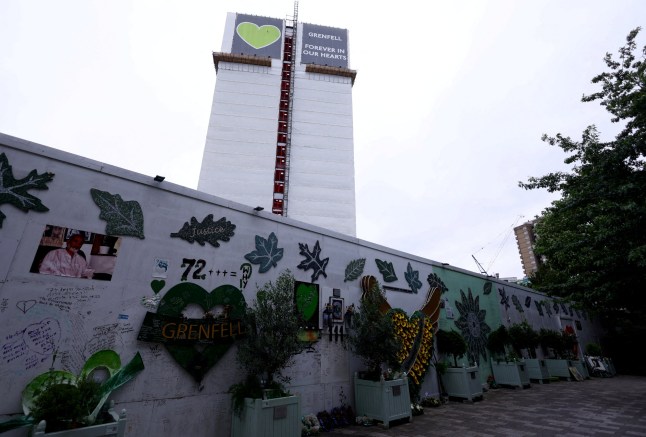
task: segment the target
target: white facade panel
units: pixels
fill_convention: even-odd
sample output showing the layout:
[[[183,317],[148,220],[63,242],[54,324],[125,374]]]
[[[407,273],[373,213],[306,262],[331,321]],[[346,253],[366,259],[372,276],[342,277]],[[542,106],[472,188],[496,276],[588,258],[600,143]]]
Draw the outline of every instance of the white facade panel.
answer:
[[[352,102],[352,80],[346,77],[304,72],[305,66],[297,62],[291,104],[291,129],[287,195],[287,216],[353,236],[356,234]],[[229,62],[219,62],[213,104],[198,187],[202,191],[253,206],[261,206],[267,210],[272,209],[280,101],[281,96],[282,60],[272,58],[272,67],[267,67]],[[224,53],[231,50],[231,35],[235,24],[235,13],[227,17],[226,41],[222,45]]]
[[[271,68],[245,65],[245,67],[256,67],[256,71],[247,71],[237,68],[239,64],[221,63],[219,67],[209,125],[198,186],[199,190],[254,207],[261,206],[267,210],[271,209],[277,133],[277,121],[280,90],[280,70],[276,67]]]

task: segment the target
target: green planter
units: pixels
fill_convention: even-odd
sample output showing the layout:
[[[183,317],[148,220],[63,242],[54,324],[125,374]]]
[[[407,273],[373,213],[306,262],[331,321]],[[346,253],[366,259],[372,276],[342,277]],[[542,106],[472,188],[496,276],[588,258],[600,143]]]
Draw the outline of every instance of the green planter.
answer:
[[[300,437],[302,428],[300,398],[296,396],[285,397],[272,399],[257,399],[245,398],[245,405],[243,411],[239,416],[234,413],[232,420],[231,437]]]
[[[459,398],[471,401],[478,398],[483,399],[483,392],[478,366],[473,367],[447,368],[441,376],[442,383],[447,395],[452,398]]]
[[[574,363],[572,360],[560,359],[544,359],[550,376],[568,380],[569,382],[572,378],[572,375],[568,367],[574,367]]]
[[[498,362],[492,359],[491,364],[494,377],[497,384],[523,388],[527,388],[531,387],[530,380],[527,371],[526,365],[524,361],[516,362]]]
[[[550,382],[550,374],[544,359],[525,359],[527,370],[528,376],[530,381],[534,380],[541,384]]]
[[[354,377],[354,382],[356,413],[359,416],[366,416],[371,419],[381,421],[384,428],[388,429],[391,421],[407,418],[409,422],[412,420],[412,415],[408,381],[406,377],[400,379],[390,380],[373,381],[360,379],[356,373]]]
[[[587,367],[583,361],[579,360],[572,360],[573,367],[575,367],[581,376],[585,379],[590,379],[590,376]]]
[[[122,410],[121,414],[117,414],[112,408],[108,412],[112,417],[115,422],[112,422],[75,429],[49,433],[45,433],[46,423],[44,420],[34,427],[31,434],[33,436],[64,437],[123,437],[125,433],[127,419],[126,418],[126,409]]]

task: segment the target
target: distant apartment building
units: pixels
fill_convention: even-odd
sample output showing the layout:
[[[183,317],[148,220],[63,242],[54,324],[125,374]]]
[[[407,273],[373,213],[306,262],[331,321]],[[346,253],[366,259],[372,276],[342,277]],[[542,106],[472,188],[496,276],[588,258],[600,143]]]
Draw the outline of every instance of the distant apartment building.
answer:
[[[524,273],[528,277],[535,272],[536,272],[540,263],[540,259],[534,254],[534,246],[536,238],[534,228],[537,220],[532,220],[514,228],[517,243]]]

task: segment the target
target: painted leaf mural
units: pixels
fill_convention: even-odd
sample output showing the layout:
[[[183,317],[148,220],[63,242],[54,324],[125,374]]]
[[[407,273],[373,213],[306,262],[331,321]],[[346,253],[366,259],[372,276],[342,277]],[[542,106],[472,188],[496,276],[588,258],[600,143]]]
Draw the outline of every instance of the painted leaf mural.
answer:
[[[541,302],[537,301],[534,301],[535,305],[540,316],[544,316],[543,310]]]
[[[504,287],[502,288],[498,288],[498,291],[501,298],[500,303],[500,304],[505,306],[506,309],[509,309],[510,306],[509,301],[509,296],[507,295],[505,290]]]
[[[40,174],[34,169],[23,179],[15,179],[12,168],[5,153],[0,153],[0,204],[9,203],[25,212],[32,210],[42,212],[50,210],[37,198],[27,192],[32,189],[48,190],[47,183],[53,180],[54,174],[49,172]],[[0,210],[0,229],[6,216]]]
[[[382,275],[384,282],[393,282],[398,279],[395,273],[393,265],[391,262],[383,261],[375,258],[375,261],[379,271]]]
[[[528,308],[530,308],[532,300],[530,296],[527,296],[525,299],[525,306]]]
[[[118,235],[135,236],[144,240],[144,229],[143,212],[138,202],[134,201],[124,201],[118,193],[114,195],[108,192],[92,188],[90,191],[92,199],[101,211],[99,218],[106,221],[106,234],[113,235]]]
[[[512,295],[512,302],[517,310],[518,312],[523,313],[524,311],[520,301],[516,295]]]
[[[407,269],[404,275],[407,282],[414,294],[419,292],[418,291],[423,285],[419,278],[419,271],[414,271],[411,266],[410,261],[407,266]]]
[[[439,276],[435,273],[430,273],[427,278],[427,281],[432,289],[434,288],[438,288],[440,289],[442,294],[448,291],[448,287],[447,287]]]
[[[251,264],[259,264],[259,273],[265,273],[273,267],[276,267],[278,262],[282,259],[284,251],[283,248],[278,248],[278,240],[275,234],[272,232],[266,239],[258,235],[255,236],[255,242],[256,250],[249,253],[244,256]]]
[[[366,258],[361,259],[353,260],[346,266],[345,273],[345,277],[344,282],[352,281],[360,277],[364,270]]]
[[[490,281],[487,281],[483,286],[483,293],[484,295],[488,295],[491,293],[493,285]]]
[[[299,269],[306,270],[313,270],[311,277],[312,282],[316,281],[321,274],[325,277],[327,277],[325,270],[330,258],[320,259],[321,248],[318,240],[317,240],[311,252],[307,244],[299,243],[300,254],[306,258],[301,261],[297,267]]]
[[[196,218],[192,217],[190,222],[186,222],[178,232],[169,234],[171,237],[183,239],[191,243],[198,242],[202,247],[207,242],[216,248],[220,246],[219,241],[229,242],[232,236],[234,236],[235,225],[228,221],[223,217],[217,221],[213,222],[213,214],[208,214],[202,222],[198,222]]]

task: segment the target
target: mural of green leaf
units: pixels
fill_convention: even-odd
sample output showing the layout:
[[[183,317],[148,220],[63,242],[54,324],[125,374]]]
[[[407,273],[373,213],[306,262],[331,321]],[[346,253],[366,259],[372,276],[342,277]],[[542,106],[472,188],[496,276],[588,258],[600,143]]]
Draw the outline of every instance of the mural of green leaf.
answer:
[[[358,278],[363,273],[366,259],[362,257],[362,259],[353,260],[346,266],[345,273],[345,277],[344,282],[352,281]]]
[[[544,301],[541,302],[546,311],[546,312],[550,318],[552,316],[552,312],[550,306],[548,302],[544,300]]]
[[[423,285],[419,278],[419,271],[414,271],[411,265],[408,261],[407,270],[404,275],[407,282],[414,294],[419,292],[418,291]]]
[[[484,295],[488,295],[491,293],[493,285],[492,282],[488,281],[486,281],[483,286],[483,293]]]
[[[524,311],[520,301],[516,295],[512,295],[512,302],[516,308],[518,312],[523,313]]]
[[[235,225],[228,221],[223,217],[216,222],[213,221],[213,214],[208,214],[200,224],[195,217],[191,218],[190,222],[185,222],[183,226],[178,232],[169,234],[171,237],[183,239],[191,243],[198,242],[202,247],[207,242],[216,248],[220,246],[218,240],[226,242],[230,241],[230,238],[234,235]]]
[[[528,308],[530,308],[532,300],[530,296],[527,296],[525,299],[525,306]]]
[[[265,239],[257,234],[255,237],[255,242],[256,250],[249,253],[244,256],[251,263],[260,265],[259,269],[259,273],[265,273],[272,267],[276,267],[278,262],[283,256],[284,248],[277,248],[278,242],[276,235],[272,232],[267,239]]]
[[[438,288],[440,289],[442,294],[448,291],[448,287],[446,287],[446,286],[438,275],[434,273],[432,273],[428,275],[427,280],[431,288],[431,289]]]
[[[25,212],[32,210],[42,212],[49,210],[40,200],[26,191],[32,189],[37,189],[44,190],[48,189],[46,184],[54,179],[54,173],[46,173],[38,174],[34,168],[25,178],[18,180],[14,178],[12,168],[5,153],[0,153],[0,204],[9,203]],[[0,210],[0,229],[6,216]]]
[[[376,264],[379,270],[382,275],[384,282],[393,282],[398,279],[395,273],[394,268],[392,263],[384,260],[375,259]]]
[[[327,278],[327,275],[325,271],[327,265],[329,261],[329,257],[322,260],[319,258],[321,251],[319,241],[317,240],[312,251],[310,252],[307,244],[299,243],[300,252],[298,253],[306,258],[301,261],[297,267],[298,268],[306,271],[310,269],[314,270],[311,276],[312,282],[315,282],[321,274]]]
[[[144,240],[144,226],[143,213],[140,204],[135,201],[124,201],[119,194],[114,195],[108,192],[92,188],[90,191],[93,200],[101,211],[99,218],[106,221],[106,234],[113,235],[118,235],[135,236]]]
[[[535,300],[534,302],[538,312],[540,316],[544,317],[544,313],[543,311],[541,302]]]

